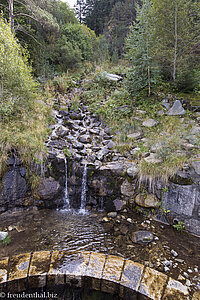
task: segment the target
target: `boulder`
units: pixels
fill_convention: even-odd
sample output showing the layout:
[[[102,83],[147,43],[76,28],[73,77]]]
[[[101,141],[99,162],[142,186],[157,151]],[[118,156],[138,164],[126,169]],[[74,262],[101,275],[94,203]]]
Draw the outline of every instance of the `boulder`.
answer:
[[[182,105],[180,101],[178,100],[176,100],[173,105],[166,113],[166,115],[172,116],[183,115],[185,114],[185,110]]]
[[[161,103],[163,107],[166,107],[164,108],[169,109],[170,108],[170,104],[168,100],[169,99],[163,99]]]
[[[0,241],[2,241],[9,235],[7,234],[9,233],[5,232],[0,231]]]
[[[100,171],[103,171],[108,170],[115,174],[115,175],[119,175],[119,176],[123,175],[123,173],[125,170],[125,168],[123,164],[119,164],[121,163],[117,161],[115,162],[111,162],[102,166],[100,169]]]
[[[105,73],[105,78],[111,81],[116,81],[116,82],[121,80],[124,79],[120,76],[115,74]]]
[[[153,241],[153,234],[151,232],[147,231],[136,231],[138,232],[133,232],[131,236],[131,240],[135,243],[142,244],[147,244]]]
[[[162,159],[158,158],[156,154],[155,153],[151,153],[149,156],[144,158],[145,161],[152,164],[161,163],[162,161]]]
[[[200,161],[194,161],[196,162],[192,162],[191,164],[197,174],[200,175]]]
[[[109,141],[106,146],[107,146],[108,149],[113,149],[115,146],[116,145],[115,142],[111,141]]]
[[[141,124],[145,127],[146,127],[150,128],[156,126],[158,123],[159,122],[153,119],[149,119],[145,121]]]
[[[190,174],[184,170],[182,171],[179,170],[170,180],[172,182],[176,184],[183,185],[192,185],[194,181]]]
[[[20,174],[24,175],[24,171],[22,171],[21,167],[12,167],[11,169],[6,172],[2,179],[2,183],[0,193],[0,206],[13,207],[15,206],[15,202],[17,199],[20,204],[20,200],[24,199],[26,195],[27,191],[27,186],[25,178]]]
[[[137,132],[131,133],[127,135],[128,138],[138,140],[142,138],[143,137],[143,133],[144,132],[141,131]]]
[[[121,194],[128,197],[133,197],[135,193],[136,189],[136,186],[135,185],[131,183],[126,179],[122,184],[121,187]]]
[[[41,182],[35,192],[36,197],[42,200],[52,200],[56,198],[60,190],[60,185],[54,178],[50,177],[48,178],[43,178]]]
[[[137,175],[139,170],[136,164],[134,165],[133,165],[130,167],[128,167],[127,172],[128,176],[133,177],[131,178],[135,178]]]
[[[154,208],[158,208],[159,206],[159,201],[155,195],[151,194],[144,195],[140,194],[136,196],[135,201],[138,205],[143,207],[150,208],[150,207]]]
[[[69,129],[65,127],[62,125],[61,125],[56,128],[58,129],[55,129],[55,134],[59,137],[63,138],[64,137],[69,133]]]
[[[79,141],[82,143],[90,143],[91,142],[91,138],[90,135],[84,134],[86,135],[82,135],[79,137]]]
[[[115,199],[113,202],[117,212],[118,211],[119,211],[123,209],[125,205],[124,201],[123,201],[119,199]]]
[[[190,131],[190,135],[199,135],[200,133],[200,126],[193,126]]]
[[[105,147],[101,149],[97,154],[97,156],[98,160],[102,161],[107,154],[109,153],[109,149],[108,149]]]

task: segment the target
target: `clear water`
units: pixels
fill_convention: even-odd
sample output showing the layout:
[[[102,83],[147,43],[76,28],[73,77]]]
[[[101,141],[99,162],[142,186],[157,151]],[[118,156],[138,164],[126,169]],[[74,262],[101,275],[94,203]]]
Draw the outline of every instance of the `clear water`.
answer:
[[[6,246],[0,245],[0,255],[1,257],[9,255],[32,251],[45,250],[43,249],[56,250],[65,250],[69,251],[78,250],[82,250],[104,252],[109,252],[109,250],[113,249],[113,242],[110,234],[106,233],[101,222],[101,216],[96,214],[81,214],[72,210],[69,211],[65,210],[39,210],[41,211],[29,212],[8,212],[0,216],[0,229],[5,230],[10,230],[9,235],[11,236],[11,240],[10,244]]]
[[[63,209],[69,210],[70,208],[70,201],[68,191],[68,170],[67,159],[65,158],[64,162],[65,160],[65,191],[64,198],[65,196],[64,203]]]
[[[82,182],[81,195],[81,206],[79,212],[84,214],[85,212],[86,200],[86,196],[87,180],[87,164],[85,164],[83,172]]]

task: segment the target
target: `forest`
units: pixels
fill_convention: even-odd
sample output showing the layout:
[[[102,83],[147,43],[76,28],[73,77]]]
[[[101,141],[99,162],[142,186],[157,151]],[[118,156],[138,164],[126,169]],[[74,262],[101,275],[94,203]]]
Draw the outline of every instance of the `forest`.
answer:
[[[49,131],[47,124],[51,123],[49,111],[57,105],[56,98],[70,90],[76,82],[79,86],[81,82],[85,77],[96,78],[97,83],[88,87],[80,97],[74,94],[75,107],[80,99],[86,101],[94,112],[107,121],[120,125],[120,121],[130,117],[135,107],[146,106],[151,110],[150,114],[154,113],[159,101],[164,95],[171,94],[175,97],[189,98],[194,103],[199,103],[200,83],[200,0],[124,0],[78,0],[73,10],[68,4],[59,0],[0,0],[1,11],[0,24],[0,78],[1,82],[0,101],[1,131],[1,173],[3,173],[7,156],[14,146],[21,154],[25,163],[30,166],[34,160],[42,162],[46,152],[44,143]],[[118,85],[119,90],[115,85],[105,83],[104,73],[109,70],[123,77],[123,83]],[[127,110],[119,112],[116,108],[126,106]]]

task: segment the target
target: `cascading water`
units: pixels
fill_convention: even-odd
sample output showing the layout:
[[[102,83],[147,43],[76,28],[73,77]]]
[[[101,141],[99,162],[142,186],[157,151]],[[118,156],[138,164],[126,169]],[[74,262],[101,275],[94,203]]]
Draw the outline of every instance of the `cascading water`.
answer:
[[[86,200],[86,196],[87,180],[87,162],[84,167],[83,175],[82,180],[81,196],[81,206],[79,212],[81,213],[85,213]]]
[[[67,181],[68,179],[67,164],[67,160],[66,158],[64,159],[65,163],[65,187],[64,200],[64,204],[63,209],[68,210],[70,209],[70,201],[68,191],[68,185]]]
[[[99,210],[102,211],[104,210],[104,198],[102,195],[99,200]]]

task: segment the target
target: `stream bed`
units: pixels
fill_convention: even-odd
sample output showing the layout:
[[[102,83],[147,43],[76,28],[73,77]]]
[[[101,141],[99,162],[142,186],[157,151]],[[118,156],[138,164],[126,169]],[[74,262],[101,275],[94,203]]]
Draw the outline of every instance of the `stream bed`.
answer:
[[[195,289],[200,287],[200,239],[184,231],[180,232],[169,226],[154,221],[136,213],[129,214],[125,213],[118,214],[115,218],[110,218],[108,222],[101,222],[105,217],[105,213],[101,212],[93,212],[82,214],[74,211],[45,209],[39,210],[35,209],[29,210],[15,210],[1,214],[0,219],[0,230],[8,230],[12,241],[7,245],[0,244],[0,258],[17,254],[42,250],[63,250],[71,252],[75,250],[80,251],[92,251],[116,255],[124,257],[151,267],[165,273]],[[153,234],[154,238],[151,243],[141,245],[133,242],[131,239],[131,234],[139,230],[148,230]]]

